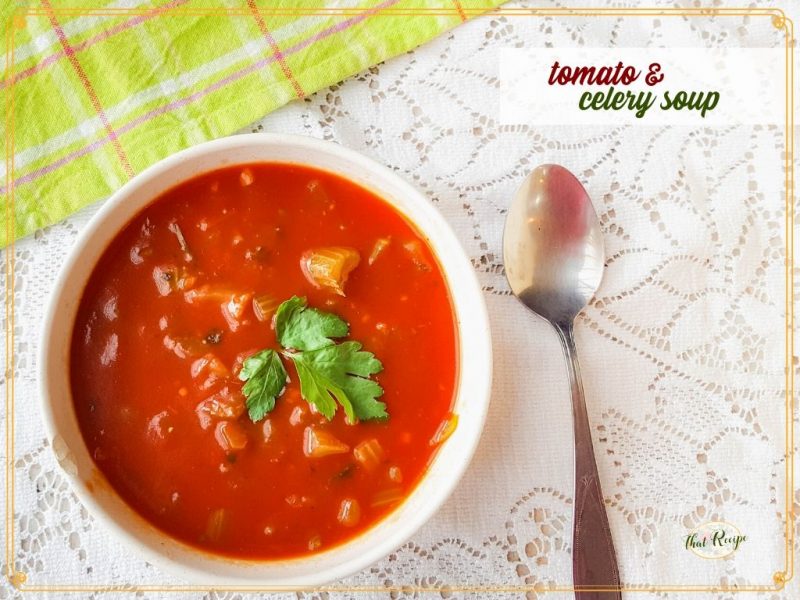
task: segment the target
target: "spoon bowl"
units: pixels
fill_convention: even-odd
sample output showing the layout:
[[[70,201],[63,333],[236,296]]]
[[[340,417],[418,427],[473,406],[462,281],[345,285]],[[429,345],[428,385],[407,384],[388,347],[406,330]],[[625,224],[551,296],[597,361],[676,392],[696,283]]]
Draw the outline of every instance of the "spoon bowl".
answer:
[[[569,170],[559,165],[549,164],[537,167],[525,180],[517,192],[507,216],[504,238],[504,261],[508,280],[512,290],[526,306],[549,321],[556,323],[573,320],[594,294],[602,279],[604,263],[604,245],[600,224],[589,197],[582,185]]]

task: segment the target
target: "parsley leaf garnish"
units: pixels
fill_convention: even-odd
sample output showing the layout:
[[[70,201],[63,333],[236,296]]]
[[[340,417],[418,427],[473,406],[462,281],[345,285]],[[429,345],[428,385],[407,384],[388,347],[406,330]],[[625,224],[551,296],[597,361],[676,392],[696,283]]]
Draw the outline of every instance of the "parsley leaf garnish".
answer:
[[[335,345],[330,345],[311,351],[290,355],[297,369],[301,385],[301,393],[305,399],[315,405],[320,412],[330,419],[335,411],[332,398],[342,406],[348,419],[352,423],[358,420],[383,419],[388,417],[384,403],[377,400],[383,393],[381,386],[368,377],[383,370],[382,364],[372,353],[361,350],[361,343],[350,341]]]
[[[254,422],[261,420],[269,412],[273,410],[276,398],[283,392],[286,384],[287,374],[279,355],[275,350],[267,349],[248,357],[244,362],[238,378],[246,382],[242,389],[246,399],[246,404],[250,418]]]
[[[352,406],[344,391],[314,368],[308,364],[307,353],[298,353],[291,356],[299,377],[301,388],[301,394],[305,400],[312,404],[329,420],[333,418],[337,408],[337,402],[343,406],[349,422],[354,423],[355,419]]]
[[[307,307],[305,298],[300,298],[295,296],[280,305],[276,313],[276,330],[279,343],[286,349],[294,349],[302,351],[314,350],[335,343],[331,338],[338,338],[346,336],[349,331],[347,323],[336,315]]]
[[[294,364],[299,379],[302,397],[328,419],[332,419],[339,405],[343,408],[348,422],[388,418],[385,404],[377,399],[384,393],[382,387],[370,377],[383,369],[381,362],[370,352],[362,350],[362,345],[354,340],[336,344],[335,339],[347,336],[349,329],[347,323],[336,315],[308,307],[305,298],[293,297],[277,307],[275,325],[278,342],[286,351],[281,354]],[[238,378],[246,382],[243,388],[250,416],[254,422],[261,419],[274,408],[276,398],[283,392],[288,376],[277,352],[273,350],[264,350],[246,360]]]
[[[342,407],[351,423],[356,420],[383,419],[388,417],[385,404],[377,400],[383,393],[383,388],[368,377],[383,370],[383,366],[373,353],[362,351],[359,342],[344,342],[333,346],[326,346],[313,351],[292,355],[292,360],[297,367],[298,361],[303,363],[303,368],[297,370],[300,380],[301,392],[306,400],[315,404],[303,391],[303,375],[306,371],[315,381],[325,384],[329,393]],[[321,413],[326,414],[321,408],[317,406]]]

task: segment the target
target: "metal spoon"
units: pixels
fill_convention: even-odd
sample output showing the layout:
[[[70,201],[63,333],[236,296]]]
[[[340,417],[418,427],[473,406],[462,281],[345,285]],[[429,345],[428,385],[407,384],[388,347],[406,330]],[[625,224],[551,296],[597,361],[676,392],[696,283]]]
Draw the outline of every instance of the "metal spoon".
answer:
[[[587,192],[571,172],[558,165],[543,165],[536,168],[525,180],[517,192],[507,215],[504,234],[504,259],[506,275],[513,292],[527,307],[551,323],[558,333],[567,361],[572,400],[575,450],[575,495],[573,529],[573,580],[577,598],[581,600],[599,599],[610,600],[621,598],[617,561],[599,480],[573,334],[573,320],[593,296],[602,279],[604,264],[604,243],[597,216]]]

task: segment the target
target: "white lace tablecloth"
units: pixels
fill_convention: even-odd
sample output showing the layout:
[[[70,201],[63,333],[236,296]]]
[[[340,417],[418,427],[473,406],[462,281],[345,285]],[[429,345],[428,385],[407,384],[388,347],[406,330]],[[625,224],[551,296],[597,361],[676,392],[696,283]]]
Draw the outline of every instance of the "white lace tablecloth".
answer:
[[[783,36],[766,18],[568,18],[486,16],[471,22],[421,48],[271,114],[250,129],[298,133],[339,142],[390,166],[425,193],[453,226],[478,273],[491,316],[495,356],[493,396],[485,431],[470,469],[445,507],[409,542],[381,562],[340,584],[351,586],[529,586],[529,597],[571,583],[572,431],[564,362],[555,333],[510,296],[501,261],[501,232],[507,205],[521,178],[537,164],[554,161],[569,167],[584,181],[601,218],[609,261],[598,295],[577,322],[576,332],[599,468],[624,582],[634,586],[769,586],[785,562],[786,474],[784,343],[786,239],[782,128],[763,127],[549,127],[503,126],[498,123],[498,48],[517,46],[781,45]],[[37,359],[39,325],[54,275],[96,206],[17,243],[15,253],[15,391],[16,412],[15,567],[27,574],[27,585],[156,585],[176,582],[119,545],[79,504],[61,473],[44,438],[38,406]],[[685,534],[697,525],[714,519],[734,523],[748,539],[737,552],[723,560],[704,560],[684,549]],[[186,592],[169,598],[241,598],[240,592]],[[797,577],[783,591],[751,594],[760,598],[798,598]],[[24,596],[2,580],[0,599]],[[730,598],[730,593],[697,592],[679,597]],[[454,593],[455,597],[489,598],[500,592]],[[392,592],[392,598],[422,596],[411,588]],[[638,592],[636,598],[666,597],[676,593]],[[161,591],[138,591],[137,598],[161,598]],[[352,592],[300,596],[350,598]],[[382,598],[391,594],[374,592],[358,596]]]

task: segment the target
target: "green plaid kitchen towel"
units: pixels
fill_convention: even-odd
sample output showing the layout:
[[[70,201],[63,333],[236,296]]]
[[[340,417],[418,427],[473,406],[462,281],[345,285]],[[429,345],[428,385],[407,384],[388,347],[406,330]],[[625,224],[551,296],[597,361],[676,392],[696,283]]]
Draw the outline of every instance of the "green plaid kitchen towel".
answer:
[[[93,5],[84,1],[36,0],[22,8],[6,1],[0,11],[7,51],[3,59],[2,99],[8,118],[2,124],[6,146],[0,188],[3,204],[0,248],[8,244],[11,231],[16,239],[60,220],[84,206],[108,196],[132,176],[158,160],[185,147],[234,132],[288,102],[335,83],[374,64],[415,47],[503,0],[368,1],[346,0],[323,2],[232,0],[172,0],[158,3],[123,0]],[[13,177],[13,204],[10,193],[10,169]]]

